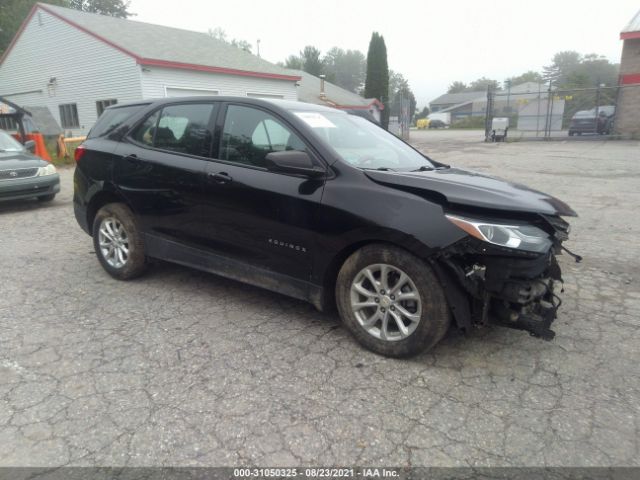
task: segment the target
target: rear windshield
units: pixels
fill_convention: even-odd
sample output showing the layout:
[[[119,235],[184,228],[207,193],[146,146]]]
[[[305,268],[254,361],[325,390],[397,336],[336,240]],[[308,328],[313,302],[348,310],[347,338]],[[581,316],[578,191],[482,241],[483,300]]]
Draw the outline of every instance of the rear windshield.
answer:
[[[93,138],[103,136],[108,134],[121,125],[125,121],[134,114],[148,105],[141,104],[143,105],[135,105],[106,109],[99,118],[98,120],[89,133],[88,138]]]

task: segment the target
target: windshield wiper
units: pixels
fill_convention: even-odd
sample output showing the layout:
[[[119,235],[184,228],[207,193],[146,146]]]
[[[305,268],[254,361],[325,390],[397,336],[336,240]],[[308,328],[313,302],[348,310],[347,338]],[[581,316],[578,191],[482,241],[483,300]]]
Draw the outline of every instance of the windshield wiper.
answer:
[[[430,171],[436,170],[432,167],[431,167],[423,165],[424,166],[421,166],[417,169],[411,171],[413,172]]]
[[[364,170],[368,170],[385,171],[395,171],[397,170],[387,167],[380,167],[374,168],[360,167]]]

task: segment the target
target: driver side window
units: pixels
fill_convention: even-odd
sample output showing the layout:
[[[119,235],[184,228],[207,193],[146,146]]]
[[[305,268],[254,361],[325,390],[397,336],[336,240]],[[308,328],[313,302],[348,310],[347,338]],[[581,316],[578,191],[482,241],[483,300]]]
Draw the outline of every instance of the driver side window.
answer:
[[[291,150],[306,151],[306,147],[299,137],[270,114],[261,110],[251,107],[231,105],[227,108],[226,117],[221,142],[220,159],[252,166],[265,167],[265,158],[268,153],[279,151]]]

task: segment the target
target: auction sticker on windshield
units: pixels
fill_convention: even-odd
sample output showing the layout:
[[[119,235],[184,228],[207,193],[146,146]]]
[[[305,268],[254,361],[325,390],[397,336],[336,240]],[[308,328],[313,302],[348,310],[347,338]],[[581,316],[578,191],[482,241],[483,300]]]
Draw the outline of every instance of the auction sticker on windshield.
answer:
[[[310,127],[315,128],[338,128],[328,118],[323,115],[319,113],[313,112],[294,112],[298,117],[307,123]]]

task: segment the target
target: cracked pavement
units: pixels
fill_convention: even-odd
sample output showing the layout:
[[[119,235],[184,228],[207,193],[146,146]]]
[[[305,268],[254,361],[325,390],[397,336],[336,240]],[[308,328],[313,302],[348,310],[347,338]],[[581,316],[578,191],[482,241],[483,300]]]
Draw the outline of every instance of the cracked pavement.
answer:
[[[99,267],[89,237],[79,229],[72,214],[72,169],[62,169],[62,193],[49,205],[26,202],[0,205],[0,466],[218,466],[241,465],[536,466],[640,466],[640,291],[638,284],[640,233],[640,143],[595,141],[482,144],[479,132],[412,132],[412,143],[439,160],[528,184],[566,200],[579,214],[567,246],[586,258],[578,265],[567,255],[560,256],[566,284],[554,342],[543,342],[518,331],[490,327],[464,336],[453,330],[434,351],[409,360],[387,359],[365,351],[353,341],[334,314],[321,314],[308,304],[216,276],[168,264],[155,265],[145,277],[129,282],[116,282]]]

